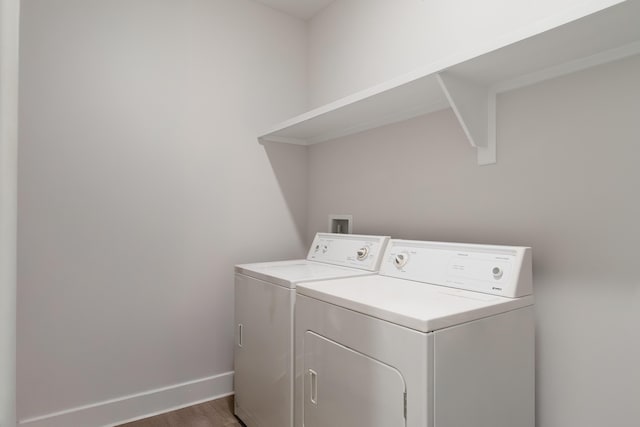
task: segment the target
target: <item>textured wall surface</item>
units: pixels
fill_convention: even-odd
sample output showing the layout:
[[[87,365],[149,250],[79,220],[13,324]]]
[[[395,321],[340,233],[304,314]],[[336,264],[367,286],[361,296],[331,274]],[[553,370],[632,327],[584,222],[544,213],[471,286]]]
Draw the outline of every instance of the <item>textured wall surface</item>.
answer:
[[[306,60],[304,23],[251,1],[91,0],[24,0],[22,16],[19,178],[18,400],[21,420],[232,371],[233,319],[233,267],[234,263],[303,256],[306,212],[306,149],[292,146],[261,146],[255,138],[260,129],[303,110],[306,103]],[[290,165],[286,170],[274,172],[272,162]]]

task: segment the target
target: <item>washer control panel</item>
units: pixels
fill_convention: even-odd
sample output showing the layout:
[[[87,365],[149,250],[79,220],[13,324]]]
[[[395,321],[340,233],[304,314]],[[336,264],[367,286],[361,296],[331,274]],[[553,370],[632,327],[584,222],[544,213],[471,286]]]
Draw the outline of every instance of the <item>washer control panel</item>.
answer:
[[[380,270],[380,274],[409,280],[509,297],[519,297],[532,294],[531,248],[523,247],[468,244],[401,240],[392,239],[389,243]]]
[[[307,257],[308,260],[349,267],[357,268],[372,271],[378,271],[379,269],[386,246],[389,240],[389,236],[376,236],[345,234],[323,233],[317,233],[312,244]]]

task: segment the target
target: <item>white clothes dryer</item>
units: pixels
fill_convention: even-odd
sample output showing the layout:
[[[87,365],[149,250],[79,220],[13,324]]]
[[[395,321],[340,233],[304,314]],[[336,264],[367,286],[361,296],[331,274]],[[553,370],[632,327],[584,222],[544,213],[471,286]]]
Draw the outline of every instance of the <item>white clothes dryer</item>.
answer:
[[[234,364],[235,414],[249,427],[291,427],[293,423],[293,360],[295,287],[299,284],[311,280],[315,281],[376,274],[389,237],[322,233],[317,233],[306,259],[236,265],[235,270],[235,330]]]
[[[531,260],[531,248],[398,240],[392,239],[389,243],[378,275],[300,284],[297,288],[296,317],[296,354],[295,427],[534,427],[534,329]]]

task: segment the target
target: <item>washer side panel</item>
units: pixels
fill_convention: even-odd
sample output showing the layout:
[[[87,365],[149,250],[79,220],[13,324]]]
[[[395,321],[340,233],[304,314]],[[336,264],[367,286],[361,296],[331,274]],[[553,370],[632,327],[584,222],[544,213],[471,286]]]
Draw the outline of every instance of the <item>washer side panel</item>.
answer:
[[[293,323],[293,311],[292,307],[296,291],[236,273],[235,278],[235,339],[234,354],[236,407],[234,412],[250,427],[290,427],[292,423],[293,364],[292,355]]]

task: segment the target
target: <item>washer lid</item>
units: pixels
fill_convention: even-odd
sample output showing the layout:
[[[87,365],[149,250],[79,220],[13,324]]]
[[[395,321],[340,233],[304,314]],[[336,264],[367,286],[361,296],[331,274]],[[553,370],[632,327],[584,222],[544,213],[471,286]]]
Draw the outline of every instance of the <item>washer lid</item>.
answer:
[[[235,272],[241,274],[289,288],[295,288],[297,283],[367,275],[373,274],[372,272],[359,269],[344,267],[304,260],[291,260],[283,261],[258,263],[235,265]]]
[[[533,304],[533,297],[509,298],[470,291],[377,275],[362,277],[358,277],[321,282],[309,282],[298,286],[297,293],[422,332],[429,332],[501,313]]]

